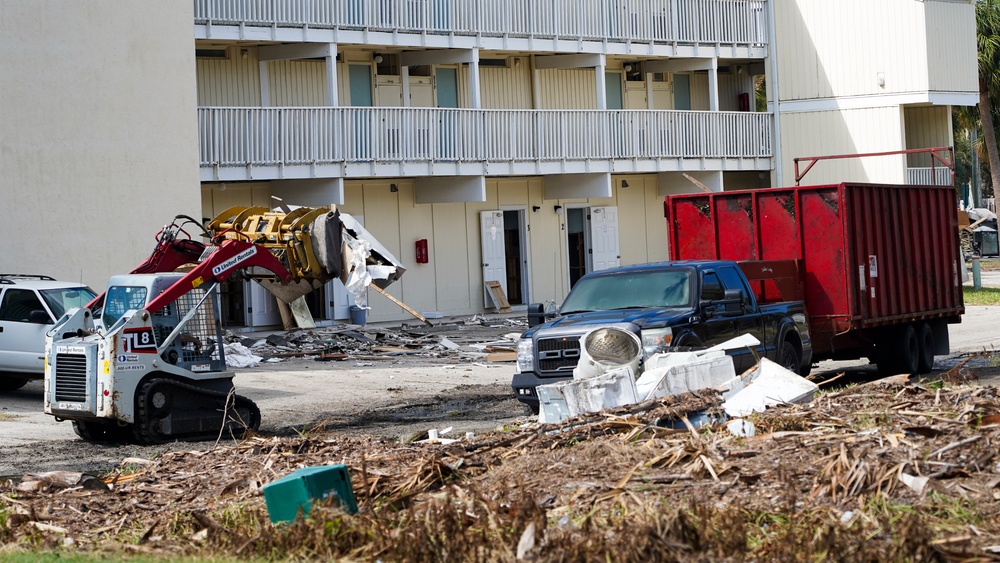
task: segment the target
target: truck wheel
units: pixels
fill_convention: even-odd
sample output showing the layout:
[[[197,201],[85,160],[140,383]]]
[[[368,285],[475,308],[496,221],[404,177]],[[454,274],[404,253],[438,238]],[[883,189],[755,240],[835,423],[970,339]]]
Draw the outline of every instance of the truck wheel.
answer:
[[[779,364],[786,369],[794,373],[799,374],[801,367],[801,357],[797,347],[790,340],[785,340],[782,345],[779,360]]]
[[[920,323],[917,335],[919,348],[917,373],[924,374],[932,371],[934,363],[934,343],[933,332],[929,323]]]

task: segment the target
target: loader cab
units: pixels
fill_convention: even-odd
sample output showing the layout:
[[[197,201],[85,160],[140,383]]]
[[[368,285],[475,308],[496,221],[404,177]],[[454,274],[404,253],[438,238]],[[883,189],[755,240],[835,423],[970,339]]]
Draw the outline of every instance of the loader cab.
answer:
[[[150,311],[153,331],[135,335],[135,347],[150,346],[158,350],[179,325],[181,329],[160,355],[165,362],[195,372],[212,372],[225,370],[218,290],[213,288],[211,295],[206,295],[207,287],[190,289],[175,300],[156,311]],[[106,335],[117,332],[131,316],[129,312],[141,309],[181,279],[184,274],[176,273],[162,274],[136,274],[113,276],[110,281],[99,323],[103,326]]]

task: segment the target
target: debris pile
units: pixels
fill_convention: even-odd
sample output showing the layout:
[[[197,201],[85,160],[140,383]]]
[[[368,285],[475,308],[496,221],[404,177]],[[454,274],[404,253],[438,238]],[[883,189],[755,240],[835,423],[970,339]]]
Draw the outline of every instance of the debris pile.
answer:
[[[353,360],[382,360],[400,356],[459,361],[516,361],[516,340],[527,326],[524,318],[510,317],[493,318],[477,315],[469,319],[430,326],[403,326],[396,328],[348,325],[286,331],[254,338],[227,331],[226,340],[227,364],[231,367],[252,367],[261,361],[272,362],[292,358],[312,358],[318,361]],[[498,330],[510,331],[497,340]]]
[[[446,552],[452,560],[603,560],[611,553],[614,560],[821,560],[837,553],[838,560],[986,560],[1000,555],[1000,395],[996,388],[962,386],[931,388],[898,376],[818,395],[808,404],[776,405],[746,417],[756,427],[756,437],[737,437],[717,423],[695,429],[689,417],[697,413],[717,414],[722,394],[714,390],[688,392],[574,417],[558,424],[531,424],[445,443],[398,444],[366,437],[322,435],[283,439],[258,437],[208,451],[173,452],[151,462],[129,461],[103,478],[107,491],[77,475],[5,484],[0,496],[0,539],[6,550],[68,546],[78,550],[251,558],[440,560]],[[269,523],[261,487],[302,467],[341,464],[347,465],[360,512],[352,516],[318,502],[306,520],[277,528]]]

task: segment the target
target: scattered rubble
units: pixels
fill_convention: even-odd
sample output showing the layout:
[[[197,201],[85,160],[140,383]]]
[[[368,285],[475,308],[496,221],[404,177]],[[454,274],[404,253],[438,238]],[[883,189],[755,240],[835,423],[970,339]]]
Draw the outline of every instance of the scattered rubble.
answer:
[[[527,327],[524,317],[491,317],[476,315],[468,319],[439,323],[433,326],[414,326],[386,327],[347,325],[285,331],[254,338],[226,331],[226,357],[229,367],[252,367],[262,361],[278,361],[289,358],[312,358],[318,361],[376,360],[387,359],[401,355],[465,361],[509,362],[516,361],[516,340]],[[510,329],[501,340],[496,339],[497,329]]]
[[[250,438],[236,445],[200,451],[170,452],[148,464],[127,463],[102,478],[108,490],[81,486],[78,476],[36,481],[42,484],[18,491],[12,482],[0,490],[0,537],[5,550],[54,548],[117,553],[146,552],[174,557],[186,555],[253,558],[424,560],[514,560],[517,555],[534,560],[626,560],[822,560],[836,553],[839,560],[990,560],[1000,549],[1000,393],[993,387],[927,386],[899,376],[819,394],[810,403],[777,405],[745,417],[756,431],[739,438],[715,423],[696,430],[689,419],[699,413],[719,414],[720,392],[712,390],[685,393],[575,417],[559,424],[525,423],[519,427],[460,439],[401,444],[365,437],[320,435],[291,438]],[[341,464],[348,466],[360,513],[351,516],[318,502],[307,521],[276,527],[269,523],[261,487],[302,467]]]

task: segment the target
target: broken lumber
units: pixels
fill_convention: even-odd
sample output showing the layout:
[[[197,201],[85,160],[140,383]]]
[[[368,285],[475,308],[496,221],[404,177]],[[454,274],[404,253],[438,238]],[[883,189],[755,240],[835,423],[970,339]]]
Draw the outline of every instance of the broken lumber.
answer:
[[[420,320],[428,326],[433,326],[433,324],[424,317],[401,301],[396,298],[381,288],[372,283],[369,287],[375,290],[408,312],[416,318]]]

